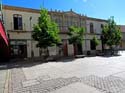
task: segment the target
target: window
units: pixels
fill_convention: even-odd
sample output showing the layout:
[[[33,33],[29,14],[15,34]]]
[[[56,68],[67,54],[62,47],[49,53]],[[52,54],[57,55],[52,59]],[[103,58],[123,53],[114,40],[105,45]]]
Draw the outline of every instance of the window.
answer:
[[[105,27],[103,26],[105,25],[101,24],[101,28]]]
[[[38,20],[39,23],[40,17],[38,17],[37,21]]]
[[[96,50],[96,46],[94,42],[93,41],[93,40],[90,41],[91,49],[92,50]]]
[[[81,19],[81,24],[80,22],[81,26],[81,27],[85,26],[85,23],[83,19]]]
[[[23,29],[22,20],[22,15],[16,14],[14,14],[13,17],[14,26],[14,30],[22,30]]]
[[[94,33],[94,30],[93,23],[90,23],[90,33]]]

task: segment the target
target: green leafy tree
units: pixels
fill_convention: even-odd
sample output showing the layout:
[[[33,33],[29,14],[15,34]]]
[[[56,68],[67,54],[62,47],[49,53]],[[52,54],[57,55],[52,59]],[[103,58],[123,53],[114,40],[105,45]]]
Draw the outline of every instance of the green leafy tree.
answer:
[[[108,20],[108,24],[104,26],[102,31],[103,41],[104,44],[110,47],[111,50],[115,44],[115,46],[116,46],[120,44],[122,36],[121,33],[120,28],[117,26],[115,20],[114,22],[114,17],[112,17]]]
[[[38,47],[41,49],[47,49],[47,53],[48,51],[48,47],[51,46],[58,45],[56,44],[60,43],[59,33],[59,29],[56,23],[52,21],[49,15],[48,16],[48,11],[46,9],[42,8],[40,11],[40,16],[38,20],[38,24],[34,25],[34,29],[32,35],[33,39],[36,41],[38,41],[37,46]]]
[[[99,41],[95,35],[92,40],[93,43],[94,41],[95,46],[98,46],[99,45]]]
[[[85,30],[84,28],[76,27],[72,26],[70,27],[69,28],[69,34],[68,32],[69,38],[69,43],[74,45],[75,46],[80,45],[80,47],[83,42],[83,38]]]
[[[82,44],[83,40],[83,37],[85,30],[86,29],[82,28],[71,26],[70,28],[69,26],[69,31],[68,35],[70,36],[69,41],[70,44]]]

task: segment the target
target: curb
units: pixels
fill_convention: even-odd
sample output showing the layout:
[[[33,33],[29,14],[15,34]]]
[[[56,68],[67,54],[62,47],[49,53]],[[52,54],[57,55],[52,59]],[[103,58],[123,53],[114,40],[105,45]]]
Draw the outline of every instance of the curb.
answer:
[[[3,93],[9,93],[10,84],[9,84],[11,80],[10,74],[10,70],[7,71],[7,72],[5,84],[4,91]]]

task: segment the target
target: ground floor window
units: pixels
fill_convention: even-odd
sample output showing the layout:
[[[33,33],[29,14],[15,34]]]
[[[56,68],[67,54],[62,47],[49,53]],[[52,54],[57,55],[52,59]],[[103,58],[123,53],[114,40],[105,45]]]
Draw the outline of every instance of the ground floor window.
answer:
[[[91,40],[90,42],[91,50],[96,50],[96,46],[94,42]]]
[[[27,46],[26,41],[11,41],[11,57],[25,58],[27,57]]]

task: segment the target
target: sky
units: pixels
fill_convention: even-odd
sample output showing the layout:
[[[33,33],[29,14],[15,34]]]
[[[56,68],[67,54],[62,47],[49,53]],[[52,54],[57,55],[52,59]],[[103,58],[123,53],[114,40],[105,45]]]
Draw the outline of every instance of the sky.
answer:
[[[114,16],[114,18],[117,24],[120,25],[125,25],[125,0],[2,0],[3,4],[8,5],[23,7],[29,8],[40,9],[41,6],[43,6],[49,10],[53,10],[68,11],[71,9],[75,12],[81,14],[86,15],[90,17],[98,18],[103,19],[107,19],[111,17],[109,16]]]

